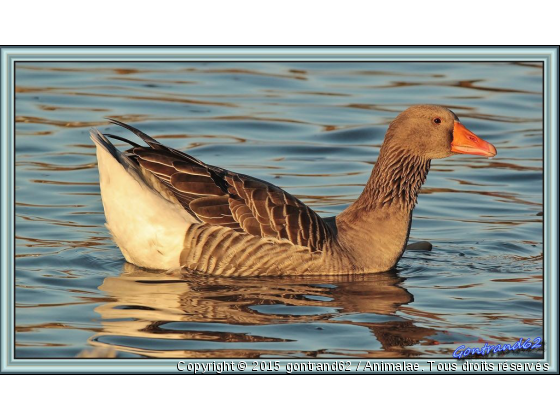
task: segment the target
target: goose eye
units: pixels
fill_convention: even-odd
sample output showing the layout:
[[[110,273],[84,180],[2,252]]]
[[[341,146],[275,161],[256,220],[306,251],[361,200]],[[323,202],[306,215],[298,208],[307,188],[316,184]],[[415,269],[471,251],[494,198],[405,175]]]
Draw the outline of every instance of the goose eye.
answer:
[[[438,117],[434,119],[433,122],[437,124],[440,124],[441,123],[441,119]]]

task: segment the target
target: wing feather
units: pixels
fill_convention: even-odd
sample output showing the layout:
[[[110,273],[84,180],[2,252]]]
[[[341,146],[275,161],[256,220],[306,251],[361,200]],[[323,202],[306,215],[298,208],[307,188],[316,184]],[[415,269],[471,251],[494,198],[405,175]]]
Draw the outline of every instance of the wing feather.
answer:
[[[201,222],[210,225],[226,227],[253,236],[288,241],[295,245],[306,247],[313,251],[320,251],[333,234],[331,228],[312,210],[296,198],[274,185],[255,178],[206,164],[191,156],[163,145],[137,129],[112,119],[114,123],[131,131],[147,143],[149,147],[144,147],[127,140],[134,147],[126,152],[139,166],[153,175],[174,195],[184,208]]]

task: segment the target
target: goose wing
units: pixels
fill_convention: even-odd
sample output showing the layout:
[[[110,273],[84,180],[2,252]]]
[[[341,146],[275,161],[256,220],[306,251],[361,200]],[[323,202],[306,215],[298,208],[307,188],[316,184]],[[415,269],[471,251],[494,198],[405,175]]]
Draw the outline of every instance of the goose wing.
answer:
[[[277,186],[253,177],[233,172],[219,167],[208,165],[189,155],[163,145],[139,130],[119,121],[110,120],[114,123],[131,131],[146,142],[150,147],[144,147],[118,136],[106,135],[124,141],[134,146],[125,154],[137,162],[139,166],[153,175],[170,190],[184,208],[201,223],[222,226],[257,237],[287,240],[293,244],[306,247],[313,251],[321,251],[333,233],[330,226],[311,209],[299,200]]]

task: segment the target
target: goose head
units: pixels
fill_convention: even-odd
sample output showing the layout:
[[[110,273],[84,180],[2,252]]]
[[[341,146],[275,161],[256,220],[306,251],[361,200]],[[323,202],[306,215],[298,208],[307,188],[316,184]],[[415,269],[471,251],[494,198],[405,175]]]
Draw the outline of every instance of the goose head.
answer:
[[[496,156],[497,151],[493,145],[483,140],[465,127],[460,121],[456,114],[444,107],[432,105],[414,105],[400,113],[390,125],[384,143],[384,147],[390,150],[428,160],[445,158],[455,154],[466,154],[490,157]]]

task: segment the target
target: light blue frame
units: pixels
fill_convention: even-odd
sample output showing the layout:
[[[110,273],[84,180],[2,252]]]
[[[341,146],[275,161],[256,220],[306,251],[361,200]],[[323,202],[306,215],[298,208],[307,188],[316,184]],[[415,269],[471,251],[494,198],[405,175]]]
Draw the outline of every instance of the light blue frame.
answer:
[[[544,282],[544,359],[540,363],[550,363],[549,373],[559,373],[558,329],[559,325],[558,280],[558,148],[559,142],[558,119],[559,112],[558,91],[559,72],[557,47],[235,47],[1,47],[0,99],[1,146],[0,153],[1,208],[0,323],[0,373],[179,373],[176,367],[179,360],[135,359],[109,359],[105,360],[85,359],[14,359],[14,321],[13,317],[14,299],[14,132],[14,70],[16,61],[247,61],[487,61],[542,61],[544,65],[544,252],[545,259]],[[408,359],[413,363],[419,363],[422,373],[430,373],[428,360]],[[280,372],[285,371],[286,363],[307,361],[302,359],[280,359]],[[439,363],[457,361],[450,359],[433,359]],[[537,361],[524,359],[509,359],[521,363]],[[247,366],[246,373],[251,371],[251,360],[245,360]],[[359,360],[353,360],[351,370],[357,369]],[[405,360],[389,359],[383,362],[401,362]],[[213,362],[209,358],[197,361],[203,363]],[[333,362],[337,360],[326,359],[321,362]],[[235,359],[236,366],[242,360]],[[194,364],[197,360],[185,360]],[[460,366],[456,372],[462,373]],[[363,359],[361,366],[368,360]]]

